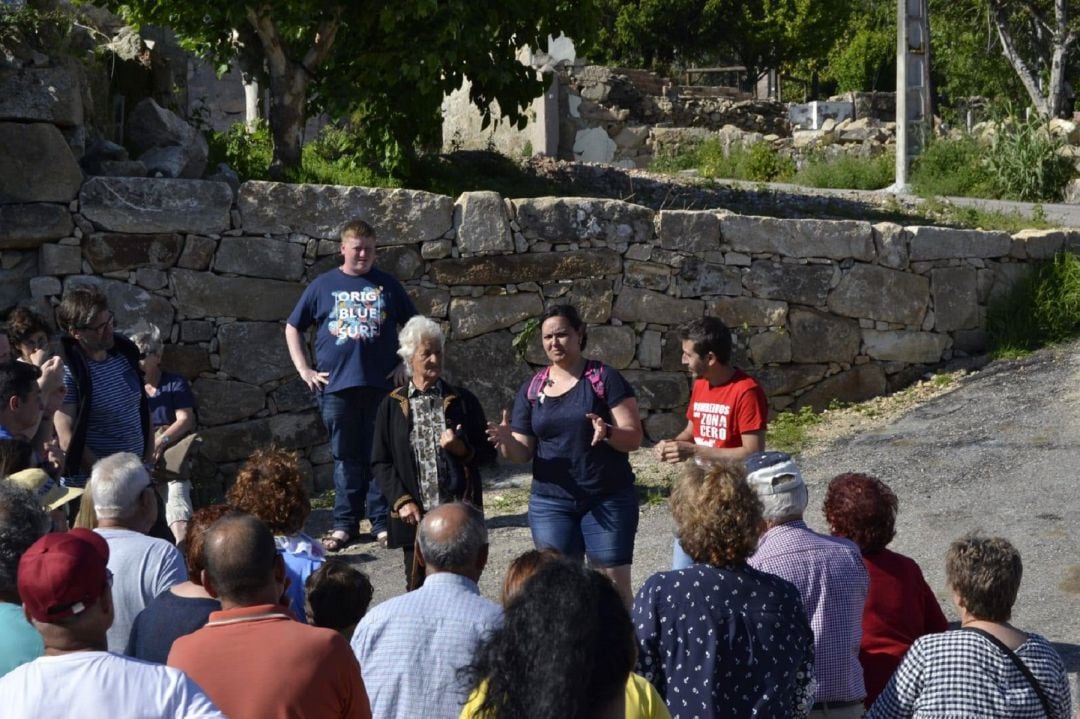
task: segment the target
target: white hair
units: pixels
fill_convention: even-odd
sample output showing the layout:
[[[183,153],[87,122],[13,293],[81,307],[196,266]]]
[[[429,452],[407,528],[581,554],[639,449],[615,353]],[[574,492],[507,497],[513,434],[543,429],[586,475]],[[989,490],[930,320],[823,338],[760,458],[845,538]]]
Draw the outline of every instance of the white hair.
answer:
[[[157,325],[140,320],[138,324],[131,330],[129,338],[137,347],[141,353],[148,354],[159,354],[163,348],[162,335],[162,331]]]
[[[407,374],[411,376],[411,360],[417,349],[423,340],[436,340],[441,350],[444,346],[444,334],[439,324],[425,316],[417,315],[408,320],[399,334],[399,347],[397,354],[402,360]]]
[[[115,453],[97,461],[93,466],[90,479],[91,492],[97,518],[114,520],[131,518],[137,512],[139,495],[151,482],[149,474],[139,457],[131,453]]]

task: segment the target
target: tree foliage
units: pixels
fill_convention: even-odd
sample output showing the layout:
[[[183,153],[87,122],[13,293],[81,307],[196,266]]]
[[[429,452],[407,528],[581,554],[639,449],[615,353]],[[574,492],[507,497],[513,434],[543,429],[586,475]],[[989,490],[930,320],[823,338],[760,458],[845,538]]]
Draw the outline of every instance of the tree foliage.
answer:
[[[852,3],[852,9],[847,26],[837,37],[828,56],[824,75],[827,80],[835,81],[837,92],[880,90],[891,90],[895,89],[897,31],[896,26],[896,0],[858,0]]]
[[[494,101],[507,121],[524,124],[524,110],[545,88],[535,71],[516,59],[524,47],[545,48],[548,36],[568,28],[587,37],[593,21],[591,0],[506,0],[497,3],[468,0],[278,0],[206,3],[188,0],[100,0],[102,4],[136,23],[171,27],[186,47],[211,59],[222,68],[244,60],[267,79],[271,97],[270,125],[274,141],[273,173],[278,177],[300,163],[300,136],[306,116],[322,111],[337,119],[350,117],[363,124],[362,133],[387,161],[405,162],[420,147],[436,143],[440,127],[439,109],[444,95],[461,87],[466,77],[470,82],[470,98],[484,115],[485,125],[495,119],[490,108]]]

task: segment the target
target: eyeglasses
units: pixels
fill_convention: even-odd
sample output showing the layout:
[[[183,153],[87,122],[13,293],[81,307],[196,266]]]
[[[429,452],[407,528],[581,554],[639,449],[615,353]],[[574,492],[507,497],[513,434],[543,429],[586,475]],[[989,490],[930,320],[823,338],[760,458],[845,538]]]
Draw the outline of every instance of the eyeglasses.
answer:
[[[88,325],[83,327],[82,329],[93,332],[98,333],[102,331],[108,326],[113,325],[115,321],[115,316],[112,311],[108,311],[108,316],[104,321],[96,325]]]

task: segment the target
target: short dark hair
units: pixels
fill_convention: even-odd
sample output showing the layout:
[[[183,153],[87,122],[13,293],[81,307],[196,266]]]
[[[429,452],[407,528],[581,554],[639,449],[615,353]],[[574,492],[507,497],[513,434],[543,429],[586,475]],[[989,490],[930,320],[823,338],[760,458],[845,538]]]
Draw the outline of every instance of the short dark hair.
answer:
[[[733,343],[731,331],[722,321],[714,317],[702,317],[690,321],[681,326],[678,331],[678,335],[681,341],[692,341],[695,354],[704,356],[710,352],[714,354],[718,362],[725,365],[730,364]]]
[[[373,597],[373,587],[367,575],[351,566],[342,558],[328,558],[321,567],[309,576],[306,582],[306,613],[310,622],[315,626],[333,629],[339,631],[355,625],[364,617]]]
[[[85,329],[91,324],[99,313],[108,309],[108,303],[106,295],[97,287],[86,285],[80,285],[69,288],[65,293],[57,310],[57,321],[61,329],[70,335],[74,330]]]
[[[17,572],[20,558],[30,546],[49,530],[49,518],[32,492],[8,481],[0,481],[0,600],[18,603]]]
[[[581,350],[584,351],[587,343],[587,328],[575,307],[569,304],[556,304],[547,308],[539,319],[541,327],[546,320],[555,317],[561,317],[566,319],[574,330],[581,336]]]
[[[247,514],[228,515],[216,522],[208,529],[204,542],[204,554],[205,568],[219,596],[241,604],[249,604],[264,590],[271,579],[277,554],[274,536],[268,527],[259,519]]]
[[[353,219],[343,225],[340,231],[340,238],[342,241],[348,236],[354,236],[359,238],[376,240],[376,233],[373,227],[366,222],[360,219]]]
[[[34,333],[43,332],[48,336],[51,332],[51,328],[43,317],[27,307],[16,307],[9,315],[7,333],[12,344],[18,345],[28,340]]]
[[[1020,554],[1008,540],[998,537],[986,537],[972,533],[964,536],[952,543],[946,554],[946,575],[949,586],[956,592],[967,611],[977,619],[998,622],[1008,621],[1020,587],[1023,572]]]
[[[845,473],[837,476],[830,482],[824,503],[824,514],[833,534],[852,540],[859,546],[863,554],[872,554],[885,548],[895,535],[895,521],[898,508],[898,497],[885,483],[874,477],[859,473]]]
[[[5,408],[10,399],[16,396],[21,400],[25,401],[33,390],[37,387],[37,381],[41,374],[41,370],[34,364],[13,360],[0,364],[0,402]]]
[[[0,479],[4,479],[13,474],[33,467],[33,447],[30,442],[17,438],[12,439],[0,439]]]

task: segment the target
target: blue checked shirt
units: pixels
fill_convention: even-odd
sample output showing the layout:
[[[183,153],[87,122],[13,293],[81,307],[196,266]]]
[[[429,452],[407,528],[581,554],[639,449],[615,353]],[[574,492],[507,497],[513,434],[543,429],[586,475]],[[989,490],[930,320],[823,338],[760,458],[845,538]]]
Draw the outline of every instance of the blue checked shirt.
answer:
[[[372,716],[378,719],[457,719],[471,689],[461,683],[457,672],[472,661],[475,650],[482,638],[499,626],[503,617],[500,606],[481,596],[477,584],[466,577],[446,572],[440,572],[427,577],[422,587],[410,593],[387,600],[370,611],[357,626],[351,644],[358,661],[371,704]]]
[[[866,695],[859,655],[863,610],[869,586],[869,579],[858,547],[849,540],[817,534],[800,520],[773,527],[762,536],[755,554],[747,561],[751,567],[784,578],[798,588],[815,637],[815,673],[818,685],[816,702],[843,702],[863,699]]]

